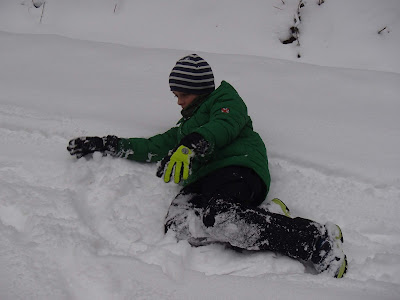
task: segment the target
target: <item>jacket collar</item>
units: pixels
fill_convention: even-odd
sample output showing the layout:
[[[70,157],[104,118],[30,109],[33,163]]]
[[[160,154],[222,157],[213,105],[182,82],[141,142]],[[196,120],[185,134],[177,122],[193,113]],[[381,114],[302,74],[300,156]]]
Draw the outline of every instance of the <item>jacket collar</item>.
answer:
[[[191,104],[186,107],[187,108],[182,109],[181,113],[184,119],[188,119],[193,116],[194,113],[203,102],[207,99],[210,94],[206,94],[204,95],[200,95],[196,98],[195,98]]]

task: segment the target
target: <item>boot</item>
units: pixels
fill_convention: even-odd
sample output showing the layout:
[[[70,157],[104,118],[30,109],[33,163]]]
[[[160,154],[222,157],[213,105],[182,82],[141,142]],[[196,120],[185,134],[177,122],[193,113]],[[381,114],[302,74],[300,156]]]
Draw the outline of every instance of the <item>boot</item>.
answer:
[[[342,250],[343,240],[342,232],[339,226],[329,222],[324,225],[326,230],[325,235],[318,239],[316,244],[314,253],[311,260],[314,265],[315,269],[320,273],[326,273],[336,278],[342,278],[347,270],[347,260],[346,256]]]

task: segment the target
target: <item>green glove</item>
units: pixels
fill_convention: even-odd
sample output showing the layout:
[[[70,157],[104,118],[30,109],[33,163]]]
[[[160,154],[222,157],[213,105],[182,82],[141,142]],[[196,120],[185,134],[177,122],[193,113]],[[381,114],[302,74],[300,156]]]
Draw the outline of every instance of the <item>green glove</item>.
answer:
[[[164,177],[164,182],[168,183],[170,181],[171,173],[174,172],[174,181],[177,185],[182,179],[185,180],[189,178],[190,161],[193,156],[193,152],[187,147],[181,144],[177,149],[170,158]],[[183,173],[182,170],[182,164],[183,166]]]

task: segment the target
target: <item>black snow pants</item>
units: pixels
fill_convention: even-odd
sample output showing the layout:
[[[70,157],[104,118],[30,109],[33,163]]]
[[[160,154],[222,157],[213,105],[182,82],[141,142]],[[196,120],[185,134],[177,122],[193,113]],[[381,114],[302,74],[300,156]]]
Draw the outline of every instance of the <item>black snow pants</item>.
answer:
[[[292,218],[270,212],[259,207],[265,198],[266,188],[259,176],[252,170],[246,167],[230,166],[216,171],[194,183],[184,187],[170,205],[165,222],[165,231],[174,230],[176,237],[180,240],[184,239],[194,246],[199,246],[211,243],[227,243],[236,248],[250,250],[266,250],[275,251],[287,256],[307,261],[311,259],[317,240],[322,236],[323,226],[313,221],[301,218]]]

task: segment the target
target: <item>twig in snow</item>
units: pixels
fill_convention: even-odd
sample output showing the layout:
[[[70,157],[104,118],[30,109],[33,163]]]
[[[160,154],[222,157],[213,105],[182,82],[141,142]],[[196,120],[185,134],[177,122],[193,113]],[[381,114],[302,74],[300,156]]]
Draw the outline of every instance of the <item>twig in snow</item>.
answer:
[[[384,27],[384,28],[378,31],[378,34],[381,34],[386,28],[387,30],[387,26]]]
[[[44,12],[46,1],[44,2],[43,3],[42,11],[40,19],[40,23],[42,23],[42,20]]]
[[[281,40],[282,43],[285,44],[290,44],[296,41],[297,41],[297,46],[300,46],[300,40],[299,42],[300,33],[299,26],[301,22],[301,13],[300,15],[301,7],[302,9],[305,5],[303,2],[303,0],[299,0],[298,6],[294,16],[294,24],[291,28],[290,26],[290,36],[289,38],[285,40]],[[302,57],[301,56],[299,52],[298,54],[298,58]]]
[[[297,16],[299,20],[300,22],[301,20],[300,13],[300,9],[305,6],[304,5],[304,4],[302,0],[300,0],[298,4],[297,12]]]

